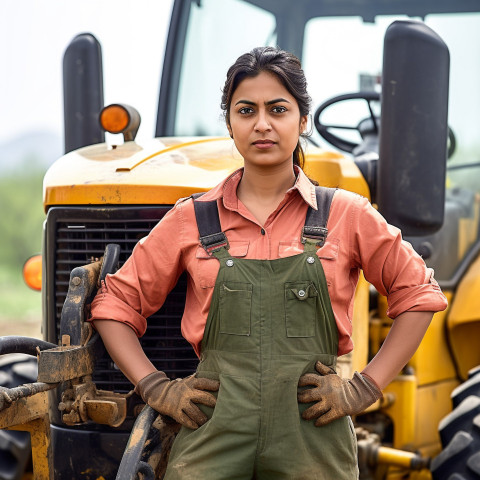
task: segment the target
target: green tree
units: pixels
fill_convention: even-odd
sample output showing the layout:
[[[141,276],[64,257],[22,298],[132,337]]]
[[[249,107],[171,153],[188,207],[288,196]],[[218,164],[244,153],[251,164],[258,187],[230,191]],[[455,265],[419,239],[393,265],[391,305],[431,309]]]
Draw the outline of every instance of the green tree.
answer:
[[[45,216],[42,201],[42,186],[44,171],[35,165],[21,172],[16,172],[0,177],[0,266],[9,269],[20,269],[27,258],[32,255],[41,251],[42,233],[42,226]]]

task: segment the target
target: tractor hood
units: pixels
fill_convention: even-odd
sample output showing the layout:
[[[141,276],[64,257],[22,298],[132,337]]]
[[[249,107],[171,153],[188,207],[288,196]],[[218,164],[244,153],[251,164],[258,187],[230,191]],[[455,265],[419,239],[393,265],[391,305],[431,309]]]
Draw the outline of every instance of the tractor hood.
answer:
[[[117,146],[98,144],[75,150],[63,156],[51,166],[44,178],[44,205],[46,211],[52,205],[104,204],[174,204],[179,198],[188,196],[194,193],[211,189],[229,174],[243,165],[243,160],[230,138],[207,137],[187,138],[174,137],[155,139],[144,144],[129,142]]]
[[[44,178],[44,207],[46,212],[53,205],[98,205],[115,204],[128,205],[141,204],[146,205],[175,204],[178,199],[198,192],[210,190],[237,169],[243,166],[243,160],[230,137],[163,137],[144,143],[129,142],[117,146],[98,144],[75,150],[63,156],[50,167]],[[368,186],[360,171],[355,164],[338,153],[309,146],[304,167],[305,173],[312,178],[320,181],[322,185],[347,189],[369,198],[370,194]]]

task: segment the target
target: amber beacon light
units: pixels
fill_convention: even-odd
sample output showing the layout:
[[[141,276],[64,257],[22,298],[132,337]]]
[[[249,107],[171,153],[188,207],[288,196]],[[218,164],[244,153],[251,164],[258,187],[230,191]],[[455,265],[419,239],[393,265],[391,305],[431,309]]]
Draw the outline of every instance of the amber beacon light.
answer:
[[[100,113],[100,124],[105,131],[115,134],[122,133],[124,137],[125,142],[134,140],[141,122],[140,114],[135,108],[125,104],[111,104],[111,105],[104,107]]]
[[[23,267],[23,277],[25,282],[28,286],[34,290],[40,291],[42,284],[42,259],[41,255],[35,255],[27,259]]]

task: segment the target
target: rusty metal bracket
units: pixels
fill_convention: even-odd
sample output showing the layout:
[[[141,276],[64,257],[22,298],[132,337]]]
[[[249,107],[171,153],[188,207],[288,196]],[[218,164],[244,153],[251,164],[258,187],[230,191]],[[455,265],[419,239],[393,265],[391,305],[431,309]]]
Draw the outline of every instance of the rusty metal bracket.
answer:
[[[69,335],[73,345],[81,345],[82,327],[87,318],[86,306],[89,300],[98,287],[97,282],[100,271],[103,258],[88,265],[74,268],[71,273],[68,291],[62,310],[60,324],[60,336]]]
[[[63,419],[69,424],[83,423],[88,421],[115,426],[121,425],[126,417],[128,395],[123,395],[112,392],[97,390],[91,376],[94,369],[95,359],[103,345],[97,334],[93,335],[92,327],[84,323],[88,314],[88,304],[99,285],[100,280],[117,268],[120,249],[119,245],[109,244],[106,249],[104,257],[86,266],[74,269],[71,274],[69,290],[63,307],[60,325],[61,347],[41,340],[24,337],[0,337],[0,354],[19,352],[38,356],[38,376],[36,382],[8,389],[0,387],[0,429],[27,430],[31,435],[34,473],[35,480],[53,480],[53,458],[50,440],[49,399],[47,392],[59,386],[58,395],[62,395],[62,401],[59,405],[59,409],[64,411]]]
[[[39,361],[38,370],[38,381],[48,383],[56,383],[74,379],[92,374],[94,369],[96,341],[92,341],[85,346],[63,346],[39,352],[38,357]]]
[[[73,425],[83,423],[91,420],[97,423],[117,427],[121,425],[126,418],[127,410],[127,399],[129,395],[121,394],[109,391],[97,390],[95,385],[92,381],[91,377],[85,377],[82,382],[74,385],[64,391],[62,396],[62,400],[59,406],[60,411],[64,412],[63,417],[63,421],[68,425]]]
[[[34,382],[36,383],[31,383],[12,388],[0,387],[0,412],[5,409],[9,407],[17,401],[22,398],[29,397],[37,394],[38,393],[45,392],[54,388],[58,385],[56,384],[49,384],[38,382]]]
[[[82,338],[82,327],[87,318],[88,312],[87,306],[98,288],[100,287],[100,281],[104,279],[107,273],[114,272],[118,266],[120,246],[116,244],[107,244],[103,258],[97,259],[92,259],[92,263],[81,267],[74,268],[71,273],[68,291],[62,310],[60,324],[60,336],[69,335],[73,345],[80,345]]]

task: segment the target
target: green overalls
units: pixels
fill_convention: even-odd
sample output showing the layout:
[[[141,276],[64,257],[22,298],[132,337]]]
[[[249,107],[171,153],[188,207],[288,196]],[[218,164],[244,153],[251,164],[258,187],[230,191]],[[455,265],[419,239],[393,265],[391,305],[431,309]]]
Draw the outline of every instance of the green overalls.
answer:
[[[311,405],[297,402],[298,380],[304,373],[315,372],[314,366],[317,359],[329,366],[335,367],[338,342],[338,334],[322,266],[316,254],[317,244],[323,244],[332,192],[317,187],[318,212],[310,208],[309,215],[321,215],[323,225],[312,226],[314,240],[306,237],[308,218],[303,232],[304,252],[294,256],[272,260],[253,260],[230,257],[227,240],[220,228],[216,209],[216,227],[208,227],[218,232],[202,234],[202,213],[196,213],[202,243],[209,252],[219,260],[220,265],[201,348],[201,355],[197,376],[217,379],[221,382],[215,409],[199,405],[210,419],[196,431],[182,427],[173,445],[165,480],[283,480],[350,480],[358,478],[355,432],[350,417],[343,417],[323,427],[315,427],[314,422],[303,420],[300,414]],[[211,202],[195,202],[195,206]],[[323,234],[323,242],[317,242]]]

